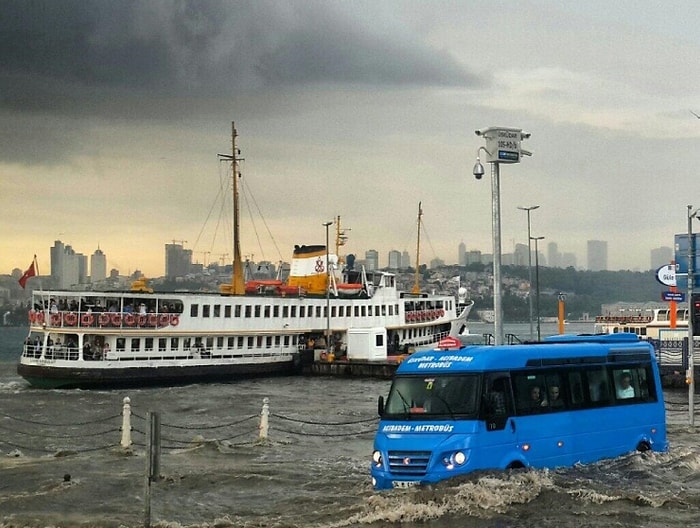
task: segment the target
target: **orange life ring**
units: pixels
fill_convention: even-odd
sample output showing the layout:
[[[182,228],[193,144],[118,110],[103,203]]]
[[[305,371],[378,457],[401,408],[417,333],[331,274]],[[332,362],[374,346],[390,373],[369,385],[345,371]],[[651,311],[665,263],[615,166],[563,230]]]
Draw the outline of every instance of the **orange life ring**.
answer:
[[[43,324],[45,316],[43,311],[38,311],[35,316],[35,322],[38,324]]]
[[[60,326],[61,322],[61,314],[59,313],[52,313],[50,316],[50,321],[52,326]]]
[[[170,324],[173,326],[177,326],[179,323],[179,319],[178,315],[174,314],[173,313],[170,317]]]
[[[91,326],[94,322],[94,316],[90,313],[86,313],[81,316],[81,325],[84,326]]]
[[[32,309],[28,312],[30,324],[31,323],[34,323],[36,319],[36,311]]]
[[[98,321],[101,326],[105,326],[109,324],[110,322],[110,317],[109,313],[105,312],[101,313],[98,318]]]
[[[117,313],[113,313],[110,318],[113,326],[120,326],[121,324],[121,314]]]
[[[148,319],[148,325],[151,326],[156,327],[158,324],[159,319],[157,314],[153,313],[154,314],[149,314]]]
[[[70,312],[70,313],[64,315],[64,322],[66,325],[73,326],[77,323],[77,316],[74,312]]]
[[[138,314],[137,321],[139,326],[145,326],[147,322],[147,316],[144,314],[140,314],[139,316]]]
[[[127,326],[132,326],[135,324],[136,320],[135,316],[131,313],[127,313],[124,317],[124,321]]]
[[[168,326],[168,325],[170,321],[170,316],[167,314],[161,314],[159,318],[159,325],[162,327]]]
[[[446,310],[442,309],[440,311],[440,317],[443,317],[445,315],[445,311]]]

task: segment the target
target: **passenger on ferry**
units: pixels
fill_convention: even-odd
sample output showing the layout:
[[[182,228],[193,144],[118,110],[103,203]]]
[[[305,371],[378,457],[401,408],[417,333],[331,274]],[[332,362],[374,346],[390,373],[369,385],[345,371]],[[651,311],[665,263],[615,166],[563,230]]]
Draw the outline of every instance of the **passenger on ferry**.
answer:
[[[626,372],[622,374],[620,380],[620,384],[617,390],[617,398],[620,399],[634,398],[635,396],[634,388],[631,385],[631,377],[629,373]]]
[[[124,305],[124,312],[127,313],[133,313],[133,307],[131,303]]]

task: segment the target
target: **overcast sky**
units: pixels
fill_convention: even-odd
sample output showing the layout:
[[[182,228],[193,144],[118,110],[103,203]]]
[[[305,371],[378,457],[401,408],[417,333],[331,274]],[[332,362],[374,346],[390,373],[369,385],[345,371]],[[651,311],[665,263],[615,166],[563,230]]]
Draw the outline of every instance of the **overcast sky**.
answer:
[[[490,172],[479,182],[471,175],[478,148],[485,143],[473,131],[492,126],[522,128],[533,135],[522,146],[534,153],[517,165],[501,165],[502,252],[527,242],[527,219],[518,206],[541,205],[532,215],[532,234],[557,243],[560,252],[575,252],[579,266],[585,266],[587,240],[608,240],[609,269],[650,269],[650,249],[673,244],[673,234],[687,231],[687,204],[700,207],[700,121],[690,111],[700,112],[700,4],[696,1],[380,1],[82,1],[51,0],[27,2],[2,0],[0,23],[0,273],[27,267],[36,252],[42,274],[49,272],[49,248],[57,238],[89,256],[98,246],[107,254],[107,265],[126,274],[138,269],[153,277],[164,274],[164,244],[181,239],[200,263],[230,258],[230,219],[221,217],[220,186],[228,180],[216,154],[231,152],[231,121],[235,121],[243,158],[242,252],[256,260],[289,260],[294,244],[325,243],[325,222],[339,216],[351,235],[345,249],[363,258],[365,250],[378,249],[382,266],[390,249],[408,250],[414,260],[418,203],[423,205],[422,263],[437,257],[456,264],[458,244],[492,253],[492,201]]]

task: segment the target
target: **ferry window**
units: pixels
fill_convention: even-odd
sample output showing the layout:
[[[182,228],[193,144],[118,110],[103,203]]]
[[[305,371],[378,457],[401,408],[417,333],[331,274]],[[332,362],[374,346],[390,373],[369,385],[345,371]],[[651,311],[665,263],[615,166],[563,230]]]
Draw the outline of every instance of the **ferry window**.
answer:
[[[362,306],[361,309],[361,315],[362,317],[366,317],[366,306]]]
[[[278,318],[279,316],[279,307],[278,305],[274,305],[273,310],[273,316],[274,318]]]
[[[231,316],[232,311],[231,310],[231,306],[229,305],[225,305],[224,310],[224,317],[226,318],[230,318]]]
[[[256,341],[256,347],[258,348],[262,348],[263,342],[263,337],[261,336],[257,336]]]
[[[296,306],[292,306],[291,309],[290,317],[295,318],[296,318]]]
[[[359,317],[359,306],[355,306],[354,309],[354,315],[355,317]]]
[[[323,317],[326,318],[328,317],[328,311],[326,306],[324,306],[323,309]]]
[[[224,346],[224,338],[222,337],[217,337],[217,348],[222,349]]]
[[[338,309],[338,317],[344,317],[344,306],[339,306]]]
[[[373,308],[372,306],[368,306],[367,308],[368,312],[368,316],[371,317],[373,314]]]
[[[393,305],[389,305],[389,316],[393,316],[394,314],[394,307]]]
[[[274,343],[276,347],[279,347],[281,342],[280,336],[278,335],[276,336],[275,337],[275,343]]]
[[[260,318],[261,314],[261,306],[259,305],[255,305],[254,308],[254,317],[259,318]]]
[[[270,318],[271,308],[269,305],[265,305],[264,308],[264,318]]]
[[[179,349],[179,339],[180,338],[175,337],[171,338],[170,346],[171,350],[175,351]]]
[[[272,336],[267,336],[266,339],[266,348],[271,348],[272,346]]]
[[[246,318],[250,318],[252,313],[252,310],[250,305],[246,305],[245,308],[245,313],[244,317]]]
[[[334,318],[336,317],[337,313],[336,306],[332,306],[331,309],[331,317]]]
[[[116,350],[119,351],[124,351],[125,347],[125,338],[117,338],[116,345]]]
[[[130,342],[130,348],[132,352],[138,352],[140,349],[140,339],[138,338],[132,338]]]
[[[379,347],[383,347],[384,345],[384,335],[382,334],[377,334],[375,337],[375,346]]]
[[[202,308],[202,317],[206,318],[210,317],[210,305],[203,305]]]
[[[305,308],[304,306],[300,306],[299,309],[299,318],[304,318],[305,316]]]
[[[207,337],[206,340],[206,348],[209,349],[213,348],[213,337]]]
[[[250,348],[254,348],[255,343],[254,338],[253,336],[249,336],[247,340],[247,346],[250,350]]]
[[[244,347],[244,338],[243,336],[239,336],[237,339],[237,348],[241,349],[242,348]]]
[[[158,348],[160,352],[162,352],[166,351],[167,347],[167,339],[165,338],[159,338],[158,341]]]
[[[288,318],[289,316],[289,307],[285,305],[285,306],[282,307],[282,317],[284,318]]]
[[[189,350],[191,347],[191,338],[184,338],[183,341],[183,346],[184,350]]]
[[[289,346],[290,344],[290,336],[286,335],[284,337],[283,343],[285,347]]]
[[[145,347],[146,351],[152,351],[154,347],[154,339],[152,338],[145,338]]]
[[[545,378],[543,374],[524,373],[520,373],[513,376],[513,382],[516,406],[518,415],[523,415],[536,414],[545,411],[545,395],[546,387]]]
[[[241,317],[241,305],[236,304],[234,310],[234,317],[239,318]]]
[[[318,306],[316,308],[316,317],[319,318],[321,317],[321,308],[322,307]]]
[[[198,306],[197,304],[193,304],[192,306],[191,304],[190,315],[192,317],[197,317],[198,315]]]
[[[214,309],[213,316],[216,317],[220,317],[221,315],[221,306],[219,305],[214,305]]]
[[[228,337],[227,342],[227,348],[230,349],[234,348],[235,344],[235,338],[233,337]]]

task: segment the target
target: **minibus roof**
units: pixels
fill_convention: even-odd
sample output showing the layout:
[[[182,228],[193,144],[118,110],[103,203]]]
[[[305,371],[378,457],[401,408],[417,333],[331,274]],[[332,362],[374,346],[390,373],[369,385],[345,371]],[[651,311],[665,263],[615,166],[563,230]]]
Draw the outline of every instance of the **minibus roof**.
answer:
[[[529,366],[551,366],[564,364],[571,365],[603,362],[613,353],[621,361],[628,355],[630,360],[653,358],[653,348],[649,343],[630,333],[617,334],[573,335],[560,335],[548,337],[539,343],[494,346],[490,345],[468,346],[459,349],[426,351],[414,353],[402,361],[397,370],[396,374],[419,374],[428,372],[435,373],[504,370]]]

